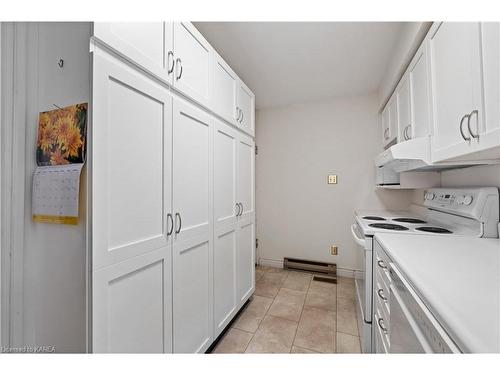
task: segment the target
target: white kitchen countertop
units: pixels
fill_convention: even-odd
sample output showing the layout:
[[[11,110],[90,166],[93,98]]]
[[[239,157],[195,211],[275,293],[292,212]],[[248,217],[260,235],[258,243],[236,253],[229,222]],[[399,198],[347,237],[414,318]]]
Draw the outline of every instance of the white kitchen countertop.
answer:
[[[376,233],[375,238],[400,269],[435,316],[463,352],[500,352],[500,240],[463,237]]]

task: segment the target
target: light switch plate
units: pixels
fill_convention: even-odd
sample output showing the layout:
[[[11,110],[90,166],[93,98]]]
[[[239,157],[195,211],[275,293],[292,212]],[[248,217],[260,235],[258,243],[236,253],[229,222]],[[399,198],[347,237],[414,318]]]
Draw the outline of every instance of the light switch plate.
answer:
[[[337,175],[328,175],[328,184],[337,184]]]

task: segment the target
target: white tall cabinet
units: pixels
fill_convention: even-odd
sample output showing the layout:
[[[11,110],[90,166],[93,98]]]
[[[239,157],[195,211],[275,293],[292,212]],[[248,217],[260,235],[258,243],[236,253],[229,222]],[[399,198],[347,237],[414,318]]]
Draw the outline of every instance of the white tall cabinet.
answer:
[[[97,352],[201,353],[206,351],[252,294],[255,287],[255,194],[254,95],[222,59],[214,65],[216,53],[191,23],[163,23],[146,24],[96,24],[94,38],[91,44],[93,52],[93,119],[89,137],[91,145],[92,199],[91,241],[92,253],[92,351]]]
[[[254,291],[255,283],[253,268],[255,261],[255,221],[254,184],[254,143],[252,139],[221,122],[216,122],[214,145],[215,150],[214,165],[214,197],[215,251],[214,260],[215,298],[215,324],[216,336],[220,333],[235,315]]]
[[[92,335],[94,352],[170,352],[172,347],[172,284],[171,280],[172,264],[172,247],[169,232],[167,215],[171,212],[171,153],[165,151],[165,145],[172,143],[172,98],[170,93],[144,75],[103,51],[96,48],[93,61],[93,125],[91,130],[92,208]]]
[[[180,353],[203,352],[208,348],[213,338],[212,326],[213,292],[213,281],[212,259],[213,249],[212,180],[213,176],[212,147],[212,121],[209,115],[194,106],[180,100],[174,100],[173,123],[173,206],[174,228],[173,263],[173,323],[174,327],[173,350]]]

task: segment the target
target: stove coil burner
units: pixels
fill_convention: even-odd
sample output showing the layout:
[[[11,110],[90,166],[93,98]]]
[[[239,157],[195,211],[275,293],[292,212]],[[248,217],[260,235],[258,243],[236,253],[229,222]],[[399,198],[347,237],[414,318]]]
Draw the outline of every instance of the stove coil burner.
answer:
[[[408,228],[400,225],[395,224],[381,223],[376,223],[374,224],[369,224],[370,227],[383,229],[399,231],[404,231],[408,230]]]
[[[364,216],[363,219],[368,220],[381,221],[385,221],[386,219],[382,217],[376,216]]]
[[[445,234],[449,234],[453,232],[449,230],[444,228],[434,227],[419,227],[414,229],[424,232],[434,233]]]
[[[392,221],[399,222],[414,224],[425,224],[426,222],[420,219],[410,218],[396,218]]]

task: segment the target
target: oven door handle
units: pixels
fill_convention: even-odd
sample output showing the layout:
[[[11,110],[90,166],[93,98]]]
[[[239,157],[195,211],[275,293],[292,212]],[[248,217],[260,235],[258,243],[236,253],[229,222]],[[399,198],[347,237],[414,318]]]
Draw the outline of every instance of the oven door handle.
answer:
[[[356,224],[352,224],[351,227],[351,229],[352,235],[356,243],[364,248],[365,246],[365,242],[364,238],[359,237],[357,233],[356,226]]]

